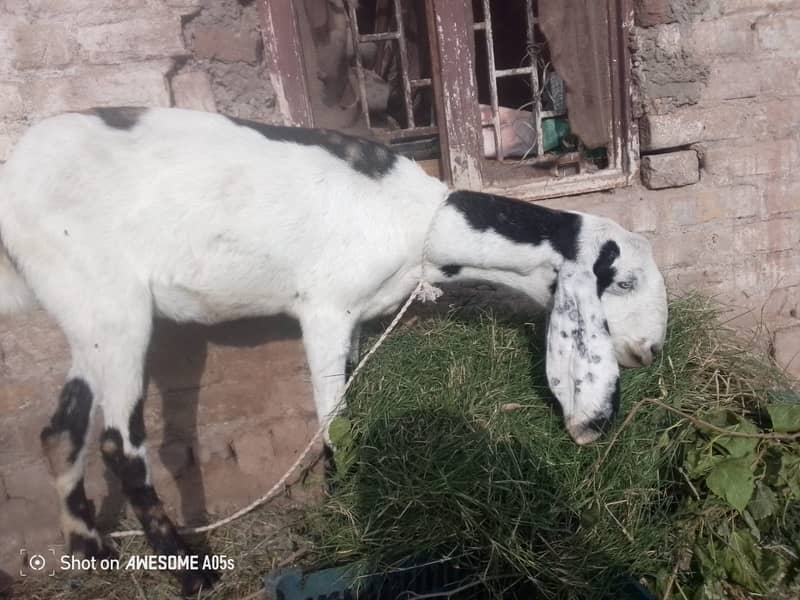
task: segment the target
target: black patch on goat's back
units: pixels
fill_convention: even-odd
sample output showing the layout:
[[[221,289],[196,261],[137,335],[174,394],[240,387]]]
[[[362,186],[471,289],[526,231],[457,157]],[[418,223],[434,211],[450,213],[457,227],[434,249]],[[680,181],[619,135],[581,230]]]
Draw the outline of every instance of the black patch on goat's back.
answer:
[[[459,274],[462,269],[461,265],[452,264],[448,264],[441,267],[440,269],[445,276],[449,277],[453,277]]]
[[[142,115],[146,113],[149,109],[142,107],[98,107],[85,111],[85,114],[92,114],[100,117],[107,126],[115,129],[126,130],[132,129],[139,121]]]
[[[49,423],[41,432],[40,437],[42,444],[46,446],[52,440],[65,433],[69,435],[71,446],[68,458],[69,463],[74,463],[84,445],[89,423],[93,398],[91,390],[86,382],[80,378],[73,378],[66,383],[61,390],[58,406]]]
[[[228,116],[231,121],[240,126],[251,128],[270,140],[290,142],[306,146],[317,146],[349,164],[355,171],[374,179],[378,179],[386,175],[394,166],[397,160],[397,155],[385,146],[379,143],[334,131],[312,128],[277,126]]]
[[[599,298],[610,285],[613,281],[617,271],[612,265],[615,260],[619,257],[620,251],[619,246],[612,240],[607,240],[600,249],[598,256],[593,266],[593,271],[597,281],[597,294]]]
[[[583,220],[580,215],[551,209],[514,199],[484,193],[468,191],[455,191],[448,196],[447,203],[462,212],[472,228],[478,231],[492,230],[513,242],[536,245],[546,241],[567,260],[575,260],[578,252],[578,238]]]

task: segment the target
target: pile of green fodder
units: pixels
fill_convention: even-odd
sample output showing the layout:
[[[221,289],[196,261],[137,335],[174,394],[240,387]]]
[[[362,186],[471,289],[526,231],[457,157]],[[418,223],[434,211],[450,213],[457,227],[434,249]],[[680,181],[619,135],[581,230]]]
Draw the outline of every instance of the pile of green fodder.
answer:
[[[797,598],[800,584],[800,433],[800,400],[794,382],[721,325],[718,311],[701,297],[673,300],[665,350],[651,367],[623,371],[621,419],[616,428],[595,444],[580,448],[570,440],[557,413],[544,376],[543,325],[500,321],[488,315],[473,320],[436,319],[394,332],[359,377],[349,395],[347,414],[332,426],[337,471],[326,503],[310,521],[320,563],[355,564],[365,572],[387,571],[413,561],[444,559],[473,573],[494,593],[524,584],[546,598],[613,598],[631,576],[662,598],[745,598],[751,592],[775,598]]]

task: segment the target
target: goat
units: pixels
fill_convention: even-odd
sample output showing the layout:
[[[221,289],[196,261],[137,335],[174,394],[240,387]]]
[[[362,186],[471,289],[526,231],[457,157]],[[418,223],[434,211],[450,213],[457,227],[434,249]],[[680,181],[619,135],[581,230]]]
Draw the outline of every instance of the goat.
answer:
[[[580,444],[594,440],[614,417],[619,399],[618,364],[633,366],[649,363],[664,341],[667,308],[664,282],[645,239],[604,218],[554,210],[508,198],[469,191],[452,191],[413,162],[380,145],[331,131],[271,126],[213,114],[175,109],[106,108],[51,117],[29,128],[0,173],[0,234],[7,256],[0,264],[0,308],[9,313],[38,302],[56,319],[69,341],[73,361],[56,410],[41,436],[61,503],[63,533],[71,552],[99,557],[113,550],[95,529],[93,509],[84,492],[85,441],[96,406],[102,405],[105,421],[100,448],[107,467],[116,474],[156,553],[189,553],[163,508],[147,473],[143,416],[143,368],[154,316],[209,324],[242,317],[285,313],[300,320],[318,418],[325,425],[333,418],[348,359],[356,351],[359,323],[396,309],[424,275],[432,281],[483,280],[519,289],[542,306],[554,304],[548,330],[547,375],[572,437]],[[193,593],[213,580],[208,572],[190,571],[179,574],[185,593]]]

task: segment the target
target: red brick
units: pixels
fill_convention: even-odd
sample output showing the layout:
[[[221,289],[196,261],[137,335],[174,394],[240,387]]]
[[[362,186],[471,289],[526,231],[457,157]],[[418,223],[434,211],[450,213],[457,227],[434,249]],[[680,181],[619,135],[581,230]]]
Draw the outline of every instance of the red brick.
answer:
[[[716,141],[746,137],[754,139],[770,137],[770,126],[780,124],[785,126],[786,133],[777,137],[788,137],[795,115],[791,110],[794,106],[791,99],[782,99],[769,102],[757,100],[728,101],[709,108],[692,107],[679,109],[665,115],[647,115],[640,120],[640,132],[643,150],[662,150],[703,141]],[[771,110],[773,114],[766,114]]]
[[[665,269],[676,267],[721,264],[729,263],[732,257],[733,233],[732,223],[720,223],[709,226],[696,227],[666,235],[660,235],[653,240],[653,247],[657,263]]]
[[[695,268],[682,267],[669,270],[665,273],[668,288],[672,291],[688,292],[695,291],[710,295],[715,295],[727,291],[733,279],[732,265],[709,265]]]
[[[635,20],[636,24],[642,27],[649,27],[674,22],[674,18],[672,13],[670,0],[637,0],[635,6]]]
[[[261,53],[261,37],[256,31],[246,31],[219,26],[204,26],[194,28],[191,37],[191,45],[196,56],[203,58],[219,60],[225,62],[243,62],[254,65],[259,60]]]
[[[661,115],[645,115],[640,122],[640,133],[642,150],[658,150],[684,146],[703,140],[704,123],[697,111],[693,111],[694,115],[686,112]]]
[[[149,59],[185,55],[187,52],[183,43],[181,22],[179,16],[165,13],[155,13],[145,18],[138,18],[112,23],[81,27],[77,35],[81,50],[81,56],[86,62],[94,64],[114,64]]]
[[[697,203],[696,220],[698,224],[724,219],[733,218],[740,219],[757,215],[761,209],[762,194],[758,186],[747,184],[721,188],[714,187],[708,190],[696,193],[694,197]]]
[[[54,15],[75,14],[77,19],[91,18],[93,13],[101,13],[107,11],[116,11],[128,9],[142,9],[142,0],[103,0],[102,4],[94,0],[23,0],[27,5],[29,11],[37,15]]]
[[[171,81],[171,87],[173,94],[175,105],[178,107],[209,112],[217,112],[216,104],[209,75],[203,71],[195,71],[176,74]]]
[[[724,0],[724,2],[720,2],[719,5],[724,14],[733,14],[747,12],[758,14],[763,14],[795,8],[800,8],[800,0]]]
[[[14,67],[20,70],[63,67],[71,62],[75,53],[76,44],[66,27],[59,25],[50,25],[30,24],[17,27],[15,31],[15,56]]]
[[[628,205],[628,221],[625,225],[632,231],[641,233],[646,232],[653,232],[657,231],[659,226],[658,213],[655,206],[655,202],[649,199],[640,199],[637,201],[632,200]]]
[[[765,129],[767,136],[773,139],[779,139],[796,135],[800,125],[800,97],[785,97],[766,99],[762,102],[766,124]]]
[[[753,52],[755,35],[752,28],[754,17],[747,15],[729,17],[722,17],[711,20],[694,22],[691,26],[691,34],[687,46],[690,51],[701,57],[735,55],[746,56]]]
[[[680,187],[696,183],[699,179],[699,166],[697,152],[693,150],[686,150],[662,154],[643,156],[641,166],[642,182],[650,189],[658,189]]]
[[[797,62],[790,60],[746,60],[742,59],[726,62],[716,62],[711,64],[709,78],[702,95],[702,101],[712,101],[763,96],[769,94],[800,94],[800,67]]]
[[[32,80],[24,85],[26,102],[29,114],[39,117],[55,114],[71,110],[80,110],[98,106],[129,105],[170,106],[170,96],[165,77],[171,65],[170,61],[163,62],[143,63],[112,67],[98,67],[82,70],[78,74],[62,77]]]
[[[760,48],[763,50],[796,57],[800,47],[800,17],[796,14],[783,14],[777,13],[758,19],[755,24],[755,30]]]
[[[5,79],[4,74],[13,74],[15,70],[14,64],[17,47],[17,43],[15,37],[16,29],[20,26],[24,26],[28,24],[27,20],[23,18],[17,18],[10,15],[3,15],[0,19],[0,79]]]
[[[785,218],[768,220],[749,224],[734,224],[734,247],[737,253],[750,254],[757,252],[776,252],[800,247],[800,227],[798,227],[798,219]]]
[[[6,119],[14,119],[22,117],[25,111],[22,92],[17,84],[9,83],[0,83],[0,114]]]
[[[784,179],[780,180],[770,179],[766,185],[766,190],[764,198],[764,208],[763,212],[764,216],[771,216],[784,213],[800,211],[800,180],[796,179]]]
[[[716,141],[729,139],[746,138],[755,140],[769,137],[768,120],[764,104],[761,99],[730,101],[699,112],[704,125],[702,141]]]
[[[794,286],[800,284],[800,271],[798,267],[800,263],[800,254],[795,249],[785,251],[760,254],[746,254],[742,255],[734,254],[734,281],[733,290],[742,295],[746,304],[750,298],[759,297],[781,288]]]
[[[716,183],[725,183],[734,181],[738,178],[762,175],[779,175],[793,173],[800,165],[800,147],[797,139],[788,139],[759,142],[747,145],[735,142],[724,142],[708,144],[702,146],[704,170],[713,177]]]

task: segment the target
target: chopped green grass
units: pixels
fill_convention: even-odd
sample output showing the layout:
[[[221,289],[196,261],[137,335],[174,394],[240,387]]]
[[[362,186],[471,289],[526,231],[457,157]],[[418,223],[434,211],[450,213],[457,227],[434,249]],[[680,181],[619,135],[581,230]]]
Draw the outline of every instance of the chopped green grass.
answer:
[[[349,396],[347,418],[334,424],[337,473],[329,500],[311,520],[319,562],[342,564],[356,561],[363,571],[387,570],[411,560],[447,558],[460,567],[472,569],[495,592],[517,583],[534,587],[544,598],[613,598],[628,575],[641,580],[661,596],[711,598],[739,593],[790,590],[798,565],[797,501],[800,496],[800,478],[781,471],[781,461],[800,460],[800,442],[788,440],[729,437],[699,425],[665,406],[729,431],[771,431],[769,403],[788,405],[790,422],[798,403],[791,379],[720,325],[717,309],[700,297],[672,301],[665,351],[651,367],[622,371],[622,416],[616,430],[589,447],[577,447],[567,435],[544,379],[543,324],[499,321],[489,315],[468,321],[433,319],[393,333],[356,381]],[[754,564],[743,566],[730,557],[702,559],[703,552],[717,552],[734,543],[745,544]],[[759,485],[772,491],[774,502],[754,519],[749,502]],[[768,463],[778,458],[778,470],[767,476]]]

